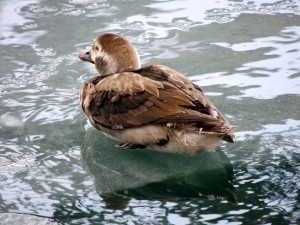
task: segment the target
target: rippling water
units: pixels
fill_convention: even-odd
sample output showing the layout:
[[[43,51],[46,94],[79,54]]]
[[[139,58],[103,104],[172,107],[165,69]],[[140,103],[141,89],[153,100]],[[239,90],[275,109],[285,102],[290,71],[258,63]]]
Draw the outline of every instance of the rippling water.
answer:
[[[195,0],[153,1],[64,0],[60,1],[24,0],[1,0],[0,5],[0,50],[1,54],[0,67],[0,204],[0,224],[42,224],[188,224],[299,224],[300,220],[300,69],[300,4],[297,0],[219,1],[200,2]],[[95,74],[94,68],[77,60],[77,52],[90,46],[97,35],[106,32],[116,32],[130,39],[138,49],[143,64],[158,63],[172,67],[187,75],[198,84],[232,123],[238,125],[237,144],[224,144],[215,152],[186,156],[160,153],[142,150],[123,151],[114,147],[115,143],[88,126],[87,121],[79,106],[79,87],[82,82]]]

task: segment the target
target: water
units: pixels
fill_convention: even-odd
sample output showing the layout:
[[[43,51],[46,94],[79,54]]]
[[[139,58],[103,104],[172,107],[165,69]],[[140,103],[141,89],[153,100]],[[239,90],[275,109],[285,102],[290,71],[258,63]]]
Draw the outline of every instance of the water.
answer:
[[[214,224],[299,224],[300,220],[300,66],[300,2],[295,0],[271,1],[208,1],[201,3],[195,0],[179,1],[109,1],[71,0],[67,1],[17,0],[1,0],[0,5],[0,50],[1,54],[0,67],[0,212],[0,224]],[[90,46],[97,35],[105,32],[113,32],[124,35],[137,47],[143,64],[157,63],[167,65],[184,73],[201,86],[210,98],[232,123],[238,125],[237,144],[224,144],[215,152],[188,156],[165,154],[143,150],[124,151],[114,147],[115,143],[89,127],[79,105],[79,87],[82,82],[95,74],[93,66],[80,62],[77,56],[79,51]]]

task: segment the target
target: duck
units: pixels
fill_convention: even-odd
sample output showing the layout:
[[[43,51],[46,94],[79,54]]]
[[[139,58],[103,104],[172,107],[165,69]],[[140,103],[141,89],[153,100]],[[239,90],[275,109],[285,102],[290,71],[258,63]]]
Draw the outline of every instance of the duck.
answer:
[[[192,154],[204,151],[212,151],[224,141],[231,143],[235,142],[234,131],[236,127],[231,125],[204,93],[202,89],[181,73],[166,66],[155,64],[141,67],[140,58],[136,48],[123,36],[112,33],[106,33],[99,36],[95,41],[90,50],[82,50],[78,56],[81,60],[94,64],[97,75],[86,81],[81,85],[80,94],[80,104],[91,125],[108,137],[120,142],[117,146],[124,149],[141,149],[145,148],[170,153]]]

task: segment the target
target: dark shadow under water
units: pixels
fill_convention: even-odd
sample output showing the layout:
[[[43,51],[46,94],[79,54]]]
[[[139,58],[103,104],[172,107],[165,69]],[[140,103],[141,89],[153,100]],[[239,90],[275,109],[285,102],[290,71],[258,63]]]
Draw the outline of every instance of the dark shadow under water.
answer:
[[[107,208],[121,209],[126,207],[131,198],[143,200],[163,200],[176,202],[178,201],[199,198],[223,198],[233,203],[237,203],[237,199],[235,193],[235,189],[232,184],[233,176],[233,169],[229,160],[223,152],[219,150],[211,152],[204,152],[193,155],[184,155],[178,154],[162,153],[145,149],[128,150],[121,149],[114,147],[115,142],[107,138],[99,132],[93,129],[89,129],[86,133],[85,140],[81,153],[82,164],[85,169],[90,172],[94,179],[94,183],[98,194],[102,198],[105,203]]]

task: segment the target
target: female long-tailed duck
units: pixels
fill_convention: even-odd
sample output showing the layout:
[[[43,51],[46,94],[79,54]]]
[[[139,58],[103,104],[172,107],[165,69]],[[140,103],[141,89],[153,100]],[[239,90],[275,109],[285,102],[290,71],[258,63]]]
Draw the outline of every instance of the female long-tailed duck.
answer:
[[[90,51],[82,51],[79,55],[79,59],[95,64],[98,75],[87,81],[81,86],[80,97],[80,103],[83,110],[92,125],[109,137],[122,142],[119,146],[123,148],[141,148],[148,147],[162,152],[181,153],[193,153],[213,150],[222,140],[232,143],[236,141],[233,132],[235,127],[231,125],[203,93],[201,89],[182,74],[170,68],[160,65],[152,65],[141,67],[138,53],[131,43],[123,37],[115,34],[108,33],[102,35],[97,38]]]

